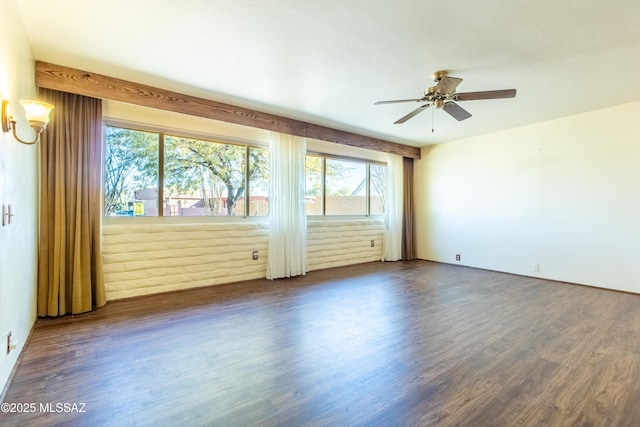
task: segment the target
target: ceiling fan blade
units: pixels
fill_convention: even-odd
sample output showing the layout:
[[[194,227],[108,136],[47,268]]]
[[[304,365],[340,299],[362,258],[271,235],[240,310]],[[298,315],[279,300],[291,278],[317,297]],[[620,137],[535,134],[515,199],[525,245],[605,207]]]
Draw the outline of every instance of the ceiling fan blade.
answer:
[[[450,94],[454,92],[457,86],[461,83],[463,79],[447,76],[443,76],[439,81],[436,87],[436,92],[442,94]]]
[[[458,121],[461,121],[471,117],[472,115],[467,111],[454,102],[450,101],[444,104],[443,109],[444,110]]]
[[[432,104],[424,104],[396,121],[394,124],[401,124],[423,111]]]
[[[397,100],[379,101],[374,103],[374,105],[378,105],[395,103],[410,102],[418,102],[422,100],[420,99],[400,99],[402,100]]]
[[[505,98],[512,98],[516,96],[516,89],[507,89],[503,90],[483,91],[477,92],[457,93],[454,98],[459,101],[476,100],[498,99]]]

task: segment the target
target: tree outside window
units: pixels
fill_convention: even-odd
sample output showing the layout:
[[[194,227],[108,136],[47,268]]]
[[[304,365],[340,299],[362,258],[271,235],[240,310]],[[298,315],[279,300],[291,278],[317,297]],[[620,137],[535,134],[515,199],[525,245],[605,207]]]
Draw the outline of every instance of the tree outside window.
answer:
[[[152,216],[158,214],[158,205],[162,216],[260,216],[268,214],[268,151],[262,148],[208,141],[184,137],[150,133],[113,127],[107,127],[105,174],[105,215],[137,215]],[[141,135],[155,135],[156,144],[145,144]],[[162,171],[163,181],[160,193],[157,188],[160,164],[165,165]],[[112,202],[107,203],[107,198],[120,201],[117,209]],[[120,209],[131,206],[135,209]]]
[[[140,199],[136,198],[136,193],[143,191],[153,196],[154,201],[157,196],[159,153],[159,135],[154,133],[107,126],[105,132],[106,137],[104,169],[104,202],[105,216],[134,216],[137,200],[140,207]],[[144,213],[148,216],[154,216],[158,215],[156,202],[154,209],[148,208]]]

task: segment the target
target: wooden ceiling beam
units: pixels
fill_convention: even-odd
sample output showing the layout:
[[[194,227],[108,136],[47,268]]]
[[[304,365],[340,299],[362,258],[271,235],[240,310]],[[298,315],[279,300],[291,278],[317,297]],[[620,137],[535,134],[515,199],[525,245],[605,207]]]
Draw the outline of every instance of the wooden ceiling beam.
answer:
[[[49,63],[36,61],[35,80],[37,86],[96,98],[116,101],[237,124],[293,135],[389,153],[416,159],[420,159],[420,148],[391,142],[271,114],[183,94],[98,74]]]

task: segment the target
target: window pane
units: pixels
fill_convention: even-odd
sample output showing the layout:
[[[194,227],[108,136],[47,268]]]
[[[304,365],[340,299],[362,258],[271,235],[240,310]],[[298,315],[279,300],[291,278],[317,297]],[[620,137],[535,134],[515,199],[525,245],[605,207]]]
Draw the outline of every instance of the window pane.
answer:
[[[326,159],[326,215],[366,215],[366,163],[332,159]]]
[[[323,185],[322,177],[323,175],[323,159],[315,156],[306,156],[306,174],[305,207],[306,215],[322,215],[323,213],[322,207]]]
[[[266,216],[269,212],[269,152],[265,149],[252,147],[249,151],[249,190],[250,201],[249,210],[249,216]]]
[[[164,216],[244,216],[245,175],[245,167],[246,147],[171,136],[165,136],[164,200]]]
[[[110,216],[158,216],[157,198],[159,134],[107,126],[105,130],[106,137],[105,152],[104,197],[105,215]]]
[[[370,215],[381,215],[385,213],[387,180],[387,167],[383,165],[370,164]]]

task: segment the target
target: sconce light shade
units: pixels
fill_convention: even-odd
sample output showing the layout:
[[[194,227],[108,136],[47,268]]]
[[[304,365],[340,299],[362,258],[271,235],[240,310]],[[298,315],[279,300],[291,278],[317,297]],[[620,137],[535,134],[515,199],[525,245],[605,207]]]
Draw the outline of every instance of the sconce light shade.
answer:
[[[38,133],[45,129],[49,119],[49,114],[54,107],[53,105],[47,103],[29,100],[19,100],[25,111],[25,116],[29,122],[29,125]]]
[[[35,139],[30,142],[25,141],[19,138],[16,133],[16,120],[12,117],[8,117],[7,107],[8,101],[2,99],[2,127],[3,131],[7,132],[12,129],[13,133],[15,139],[24,144],[35,144],[39,139],[41,133],[46,127],[49,121],[49,115],[54,106],[50,104],[38,101],[26,100],[19,100],[25,111],[25,116],[27,119],[31,128],[35,131],[36,135]]]
[[[10,130],[10,126],[8,114],[8,101],[3,99],[1,103],[1,120],[2,130],[3,132],[7,132]]]

